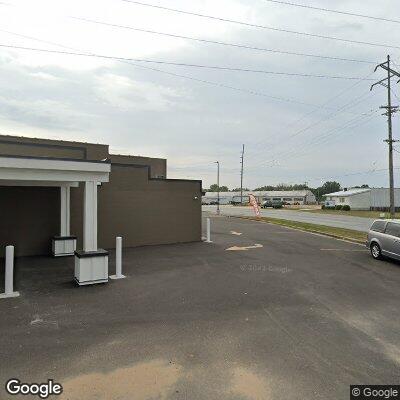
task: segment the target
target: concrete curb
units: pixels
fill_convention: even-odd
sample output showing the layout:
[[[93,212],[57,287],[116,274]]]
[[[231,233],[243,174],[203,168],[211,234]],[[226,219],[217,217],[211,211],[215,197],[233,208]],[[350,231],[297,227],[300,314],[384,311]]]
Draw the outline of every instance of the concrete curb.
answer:
[[[317,230],[309,229],[304,229],[297,227],[286,226],[286,225],[271,221],[264,221],[255,217],[242,216],[224,215],[232,218],[236,218],[245,219],[262,223],[270,224],[274,225],[278,225],[286,228],[303,232],[307,232],[333,238],[336,239],[364,245],[366,241],[367,240],[361,240],[347,237],[339,235],[322,232]],[[286,221],[290,222],[290,220]]]

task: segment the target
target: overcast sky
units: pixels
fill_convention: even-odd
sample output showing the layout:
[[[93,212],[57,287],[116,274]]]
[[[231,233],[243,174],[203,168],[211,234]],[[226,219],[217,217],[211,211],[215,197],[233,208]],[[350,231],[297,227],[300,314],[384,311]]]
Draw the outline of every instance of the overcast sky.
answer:
[[[388,186],[387,169],[386,119],[378,108],[387,102],[385,89],[380,86],[370,93],[371,81],[286,76],[144,63],[129,63],[103,59],[0,48],[0,133],[5,134],[94,142],[110,144],[110,152],[168,158],[168,177],[203,179],[204,188],[216,182],[216,159],[221,162],[221,183],[231,188],[240,186],[240,155],[242,143],[246,145],[244,185],[251,188],[271,184],[308,182],[311,187],[335,178],[345,186],[367,183],[376,186]],[[186,15],[125,2],[120,0],[87,1],[65,0],[0,0],[0,44],[59,50],[71,49],[111,56],[281,72],[380,79],[385,76],[383,70],[373,74],[374,64],[311,58],[203,43],[79,21],[76,17],[160,32],[276,50],[353,59],[381,63],[389,53],[400,66],[400,49],[349,43],[286,33]],[[353,40],[400,46],[400,24],[310,10],[259,0],[142,0],[147,3],[261,25]],[[312,0],[297,0],[305,4],[400,20],[399,0]],[[400,136],[399,112],[394,121],[394,137]],[[400,186],[400,169],[395,171],[395,185]],[[400,85],[394,85],[394,95],[400,96]],[[395,152],[395,165],[400,166],[400,154]]]

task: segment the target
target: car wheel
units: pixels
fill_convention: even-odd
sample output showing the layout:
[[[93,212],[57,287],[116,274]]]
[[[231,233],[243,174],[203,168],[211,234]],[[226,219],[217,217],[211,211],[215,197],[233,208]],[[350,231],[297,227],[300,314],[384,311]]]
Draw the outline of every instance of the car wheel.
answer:
[[[381,250],[380,246],[376,243],[372,243],[370,247],[371,254],[374,259],[381,259],[382,255],[381,254]]]

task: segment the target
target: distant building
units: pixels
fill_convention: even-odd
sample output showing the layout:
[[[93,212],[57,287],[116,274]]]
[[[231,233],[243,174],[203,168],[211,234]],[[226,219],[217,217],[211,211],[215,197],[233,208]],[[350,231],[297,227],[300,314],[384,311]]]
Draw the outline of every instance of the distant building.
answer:
[[[348,205],[353,210],[366,210],[385,211],[389,209],[390,204],[389,189],[387,188],[351,188],[349,189],[345,189],[341,191],[332,193],[325,195],[326,200],[330,202],[334,205]],[[397,210],[400,209],[400,188],[395,188],[395,206]]]
[[[294,204],[302,205],[311,204],[316,204],[316,199],[311,190],[300,190],[296,191],[243,191],[243,202],[245,203],[249,201],[249,194],[253,194],[260,204],[264,201],[279,201],[284,203],[293,205]],[[233,201],[236,202],[240,201],[241,192],[219,192],[220,200],[220,204],[229,204]],[[206,192],[202,199],[202,204],[209,204],[217,202],[217,198],[218,194],[215,192]]]

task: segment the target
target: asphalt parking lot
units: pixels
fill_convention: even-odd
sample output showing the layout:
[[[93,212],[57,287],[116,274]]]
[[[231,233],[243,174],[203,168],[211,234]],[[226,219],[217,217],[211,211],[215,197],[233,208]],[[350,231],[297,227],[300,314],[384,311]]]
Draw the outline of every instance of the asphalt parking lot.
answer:
[[[325,214],[315,213],[308,211],[300,211],[285,209],[275,209],[269,208],[260,210],[262,216],[268,217],[315,224],[355,230],[367,232],[375,219],[369,218],[341,215]],[[228,216],[254,216],[254,212],[252,208],[248,207],[225,205],[221,205],[221,214]],[[202,206],[203,210],[207,212],[216,213],[216,205],[212,206]]]
[[[41,382],[51,378],[64,385],[62,399],[109,400],[173,399],[180,400],[213,399],[249,400],[288,399],[349,399],[349,384],[398,384],[400,373],[400,331],[398,327],[400,303],[400,264],[388,261],[374,261],[362,246],[254,221],[212,216],[212,244],[198,243],[128,249],[124,251],[124,269],[127,279],[90,287],[76,287],[72,280],[74,259],[22,258],[17,261],[17,287],[22,297],[0,301],[0,399],[14,399],[4,393],[4,383],[14,376],[25,382]]]

